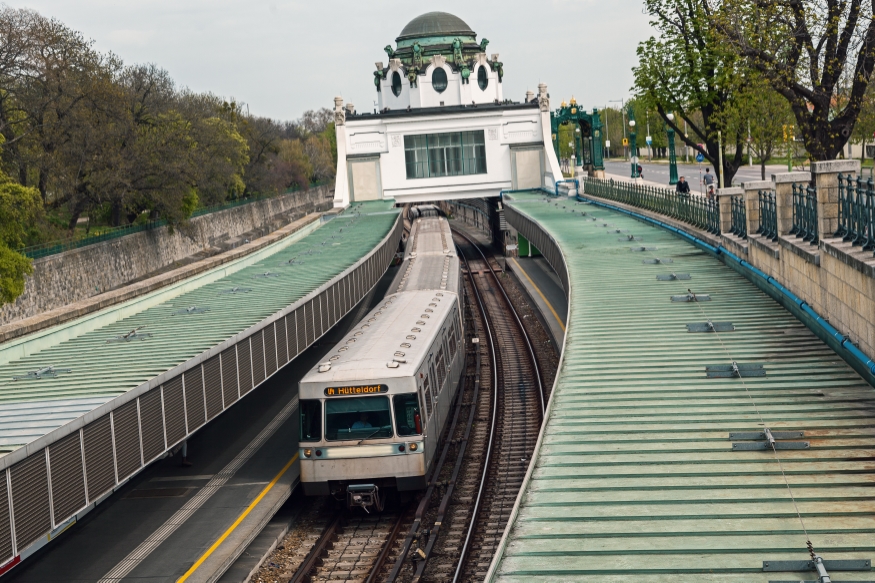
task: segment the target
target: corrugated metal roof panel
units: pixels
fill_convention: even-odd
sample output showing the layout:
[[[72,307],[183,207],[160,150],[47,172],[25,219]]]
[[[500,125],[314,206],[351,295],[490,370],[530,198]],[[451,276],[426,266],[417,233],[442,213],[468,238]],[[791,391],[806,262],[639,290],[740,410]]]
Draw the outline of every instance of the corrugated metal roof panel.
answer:
[[[826,559],[875,559],[875,422],[875,392],[849,366],[782,307],[733,270],[670,233],[607,210],[533,194],[515,194],[508,206],[539,223],[563,249],[572,286],[565,353],[538,455],[493,580],[505,582],[559,581],[640,582],[761,582],[817,579],[814,572],[763,573],[763,561],[807,560],[806,537],[789,491],[788,482],[815,550]],[[777,451],[780,464],[772,451],[734,451],[729,432],[761,431],[764,423],[774,431],[803,430],[809,449]],[[706,379],[705,366],[733,362],[763,364],[766,377]],[[686,323],[733,322],[735,332],[688,333]],[[674,303],[669,296],[688,292],[711,295],[710,303]],[[833,581],[872,581],[869,572],[832,572]],[[640,237],[653,251],[635,252],[616,230]],[[691,273],[689,281],[656,281],[657,274]],[[644,258],[673,258],[669,265],[643,264]]]
[[[291,245],[275,244],[276,251],[252,265],[123,319],[59,342],[48,342],[45,348],[24,358],[12,359],[0,367],[0,454],[9,452],[78,417],[117,396],[192,358],[254,325],[303,297],[352,265],[376,246],[394,224],[397,214],[390,201],[376,201],[356,205]],[[72,369],[53,378],[13,380],[13,377],[48,366]],[[138,328],[149,336],[124,342],[106,342]],[[193,307],[199,308],[191,313],[179,313]],[[225,293],[236,287],[239,293]]]

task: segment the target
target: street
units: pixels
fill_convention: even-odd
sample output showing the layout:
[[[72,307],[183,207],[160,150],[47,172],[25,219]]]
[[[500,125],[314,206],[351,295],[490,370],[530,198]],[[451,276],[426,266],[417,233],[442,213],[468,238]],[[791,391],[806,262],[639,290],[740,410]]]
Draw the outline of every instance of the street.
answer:
[[[714,175],[713,167],[704,163],[700,166],[694,163],[690,164],[685,164],[678,162],[678,176],[685,176],[690,185],[692,190],[697,192],[701,191],[700,175],[704,175],[705,169],[710,167]],[[643,178],[647,181],[668,185],[669,179],[669,165],[662,163],[647,163],[642,160]],[[743,165],[733,178],[733,183],[737,185],[745,181],[761,180],[760,168],[757,164],[752,167]],[[605,173],[629,177],[631,168],[630,163],[616,158],[605,162]],[[766,180],[770,179],[771,175],[780,172],[787,172],[786,164],[782,165],[766,165]]]

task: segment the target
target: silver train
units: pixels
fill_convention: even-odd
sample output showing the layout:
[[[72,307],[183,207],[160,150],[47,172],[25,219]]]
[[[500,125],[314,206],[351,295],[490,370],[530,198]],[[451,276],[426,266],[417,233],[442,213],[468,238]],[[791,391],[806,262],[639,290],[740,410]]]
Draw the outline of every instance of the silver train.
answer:
[[[447,220],[425,209],[414,217],[401,268],[382,303],[368,314],[330,353],[299,382],[301,484],[306,495],[344,498],[349,507],[381,510],[390,490],[401,492],[423,489],[444,428],[464,370],[464,328],[460,264]]]

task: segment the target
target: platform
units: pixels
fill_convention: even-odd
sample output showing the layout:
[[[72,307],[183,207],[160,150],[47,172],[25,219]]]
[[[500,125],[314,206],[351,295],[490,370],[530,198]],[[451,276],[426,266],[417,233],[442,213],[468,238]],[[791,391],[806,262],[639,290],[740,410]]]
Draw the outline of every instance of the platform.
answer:
[[[487,582],[727,583],[814,580],[813,570],[774,572],[775,561],[808,561],[803,522],[815,550],[826,560],[870,560],[875,558],[875,509],[870,496],[875,480],[872,417],[875,393],[848,365],[794,317],[737,272],[704,251],[670,233],[611,210],[536,193],[513,193],[505,203],[507,221],[531,241],[551,237],[559,249],[540,249],[547,256],[560,257],[570,281],[568,332],[558,375],[537,449]],[[764,440],[730,433],[761,434],[764,429],[802,432],[778,441],[808,443],[804,448],[777,451],[756,449]],[[765,376],[708,379],[707,366],[731,367],[731,362],[762,367]],[[831,572],[834,581],[872,581],[874,575],[866,570]],[[700,333],[688,331],[687,325],[710,322],[734,325],[734,331]],[[673,301],[671,297],[686,298],[690,292],[711,301]],[[660,280],[656,277],[689,274],[691,279]]]
[[[0,346],[0,445],[6,449],[0,463],[8,478],[0,483],[0,499],[8,499],[8,505],[0,505],[0,573],[31,554],[82,517],[134,475],[194,435],[204,425],[232,407],[324,335],[368,293],[384,273],[400,241],[401,221],[390,200],[356,204],[328,222],[317,221],[251,254],[129,302]]]

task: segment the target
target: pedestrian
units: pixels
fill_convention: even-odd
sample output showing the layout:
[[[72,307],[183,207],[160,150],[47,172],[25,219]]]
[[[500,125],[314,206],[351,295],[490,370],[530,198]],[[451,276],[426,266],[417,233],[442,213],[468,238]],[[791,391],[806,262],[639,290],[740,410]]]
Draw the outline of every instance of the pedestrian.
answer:
[[[641,165],[639,164],[637,164],[637,173],[639,177],[643,178],[643,169]]]
[[[708,198],[712,198],[714,194],[714,189],[715,177],[710,172],[710,168],[706,168],[706,171],[703,180]]]
[[[688,182],[686,181],[684,176],[681,176],[676,186],[676,192],[682,195],[690,195],[690,187]]]

